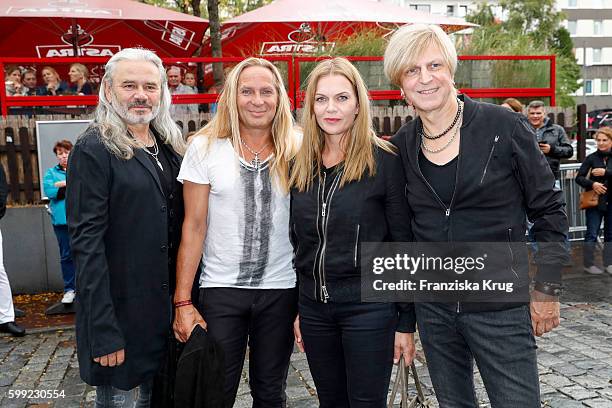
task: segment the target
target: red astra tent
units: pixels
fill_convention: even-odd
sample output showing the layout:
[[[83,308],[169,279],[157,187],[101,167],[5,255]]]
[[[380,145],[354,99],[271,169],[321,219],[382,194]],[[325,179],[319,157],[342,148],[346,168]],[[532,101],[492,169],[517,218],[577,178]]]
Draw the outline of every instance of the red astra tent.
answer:
[[[202,37],[208,26],[208,20],[129,0],[0,0],[0,57],[30,57],[41,58],[81,56],[86,57],[109,57],[124,48],[139,46],[153,50],[161,57],[190,57],[201,43]]]
[[[291,55],[312,53],[319,48],[333,47],[336,40],[362,30],[377,30],[383,35],[390,33],[399,26],[410,23],[438,24],[448,33],[464,29],[475,25],[458,18],[433,15],[398,6],[385,2],[366,0],[277,0],[268,5],[229,20],[222,25],[222,44],[224,56],[263,55]]]

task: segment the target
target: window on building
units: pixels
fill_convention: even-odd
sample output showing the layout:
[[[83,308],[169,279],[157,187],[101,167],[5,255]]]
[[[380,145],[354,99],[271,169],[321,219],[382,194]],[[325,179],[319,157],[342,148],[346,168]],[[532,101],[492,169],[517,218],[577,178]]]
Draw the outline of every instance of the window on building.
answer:
[[[568,23],[568,30],[571,36],[572,35],[576,35],[577,25],[577,21],[573,20],[569,20]]]
[[[603,94],[609,94],[609,80],[607,79],[601,79],[600,89],[600,93]]]
[[[602,49],[600,48],[593,48],[593,63],[601,63],[602,51]]]
[[[586,80],[584,84],[585,95],[586,94],[592,94],[592,80]]]
[[[597,9],[601,9],[605,8],[604,5],[604,1],[602,0],[592,0],[592,8]]]
[[[603,35],[603,24],[602,20],[594,20],[593,27],[593,34],[596,35]]]
[[[459,10],[458,17],[462,17],[462,18],[467,16],[468,10],[468,6],[466,5],[461,5],[460,7],[459,5]]]
[[[568,7],[576,7],[577,5],[577,0],[568,0]]]
[[[430,7],[432,6],[425,4],[410,4],[410,8],[418,11],[430,13]]]
[[[446,15],[449,16],[454,16],[455,14],[455,6],[453,5],[447,5],[446,10]]]

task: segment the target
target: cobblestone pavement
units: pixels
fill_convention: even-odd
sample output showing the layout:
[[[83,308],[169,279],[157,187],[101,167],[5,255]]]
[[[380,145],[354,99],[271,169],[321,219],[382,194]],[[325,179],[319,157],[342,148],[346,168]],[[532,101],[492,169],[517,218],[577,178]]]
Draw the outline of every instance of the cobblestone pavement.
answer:
[[[538,340],[538,356],[543,406],[562,408],[581,407],[612,408],[612,305],[608,303],[587,304],[583,303],[564,303],[562,307],[562,325],[553,332]],[[92,407],[96,391],[80,381],[75,351],[74,330],[67,329],[32,333],[23,338],[0,337],[0,407]],[[294,353],[287,382],[287,391],[290,408],[307,407],[316,407],[316,393],[304,354]],[[433,407],[437,407],[422,353],[419,347],[417,358],[418,374]],[[235,407],[251,407],[247,380],[248,364],[247,360]],[[476,375],[477,393],[482,407],[489,406],[481,379]],[[28,391],[30,395],[24,398],[10,397],[9,392]],[[63,397],[53,398],[45,393],[62,392]]]

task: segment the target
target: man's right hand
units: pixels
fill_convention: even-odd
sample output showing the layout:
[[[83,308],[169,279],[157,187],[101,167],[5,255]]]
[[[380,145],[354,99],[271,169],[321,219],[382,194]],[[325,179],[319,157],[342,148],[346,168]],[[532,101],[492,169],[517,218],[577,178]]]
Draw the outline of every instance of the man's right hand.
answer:
[[[192,304],[174,309],[176,310],[173,326],[174,335],[177,340],[184,343],[188,340],[195,326],[199,324],[205,331],[207,328],[207,324],[197,310]]]
[[[607,189],[603,184],[598,182],[594,182],[592,186],[592,189],[599,195],[607,194],[606,193]]]
[[[124,348],[115,352],[99,357],[93,358],[94,361],[102,366],[107,367],[113,367],[121,365],[125,360],[125,353]]]

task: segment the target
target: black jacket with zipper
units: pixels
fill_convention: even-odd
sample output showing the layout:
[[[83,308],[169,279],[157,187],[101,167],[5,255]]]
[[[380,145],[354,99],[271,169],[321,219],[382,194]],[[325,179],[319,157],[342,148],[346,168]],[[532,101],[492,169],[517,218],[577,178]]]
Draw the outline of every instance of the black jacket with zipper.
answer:
[[[533,229],[537,241],[547,243],[547,250],[538,255],[538,271],[535,279],[544,282],[559,282],[562,264],[569,256],[563,245],[568,226],[563,192],[553,189],[555,179],[547,162],[537,144],[535,135],[525,117],[495,105],[473,101],[468,96],[459,96],[465,101],[454,194],[448,208],[440,199],[424,177],[419,167],[420,139],[417,135],[418,118],[404,125],[391,140],[399,148],[407,183],[406,188],[409,205],[413,215],[411,229],[415,242],[525,242],[526,214],[534,224]],[[465,311],[492,310],[496,305],[483,303],[466,304]]]
[[[375,147],[376,173],[373,177],[364,174],[361,180],[348,183],[340,188],[339,183],[343,168],[340,164],[335,172],[323,171],[320,176],[315,175],[310,190],[302,192],[291,189],[291,230],[295,256],[295,267],[298,274],[300,295],[321,302],[361,302],[361,275],[359,246],[360,242],[412,242],[410,227],[411,214],[404,193],[405,180],[399,156]],[[415,322],[412,304],[398,304],[399,315],[398,332],[415,332]]]
[[[592,190],[593,183],[596,182],[602,183],[607,189],[611,185],[610,181],[612,180],[612,160],[609,160],[610,156],[610,152],[603,152],[597,149],[597,151],[587,156],[578,171],[575,181],[578,184],[586,190]],[[608,194],[599,195],[599,209],[603,211],[607,205],[608,199]],[[606,171],[604,176],[595,176],[589,173],[590,171],[597,168],[602,168]]]

